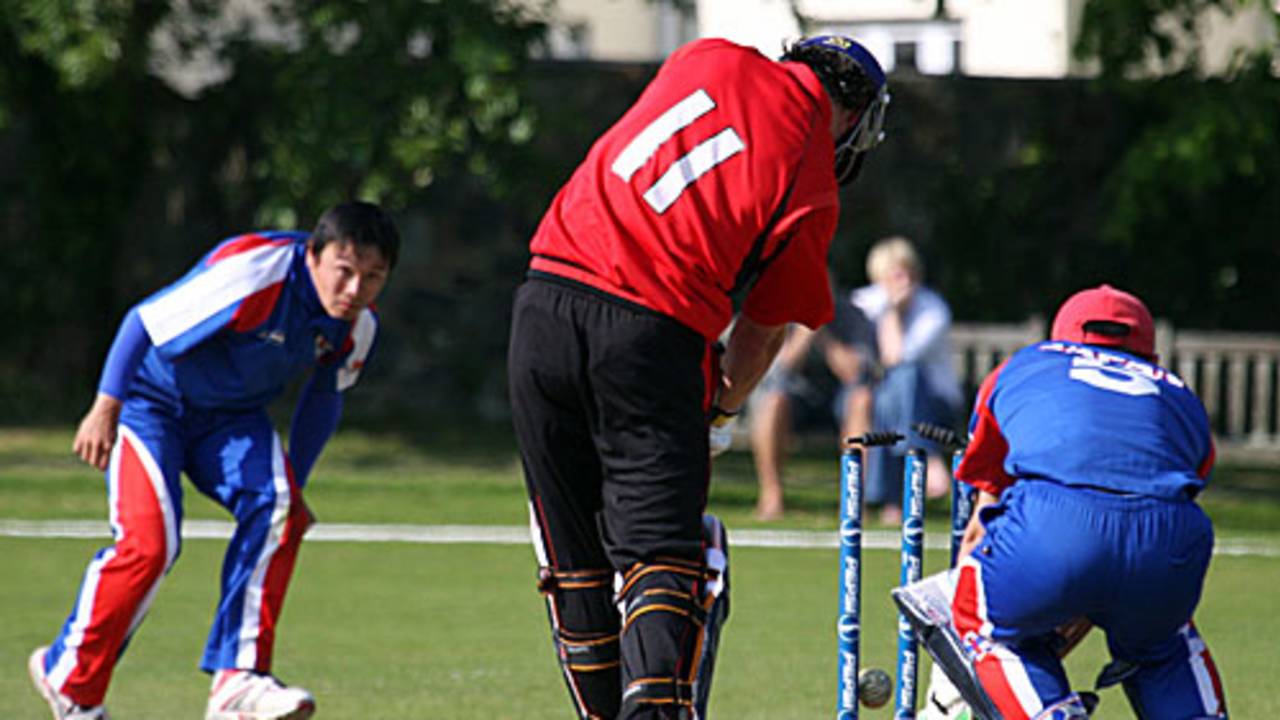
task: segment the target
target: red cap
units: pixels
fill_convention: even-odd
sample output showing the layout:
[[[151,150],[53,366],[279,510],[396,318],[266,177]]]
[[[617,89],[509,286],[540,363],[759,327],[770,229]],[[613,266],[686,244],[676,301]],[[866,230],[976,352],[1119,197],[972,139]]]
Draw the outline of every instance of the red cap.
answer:
[[[1154,358],[1154,320],[1143,302],[1135,296],[1106,284],[1080,291],[1066,300],[1058,311],[1052,325],[1050,339],[1121,348],[1149,358]]]

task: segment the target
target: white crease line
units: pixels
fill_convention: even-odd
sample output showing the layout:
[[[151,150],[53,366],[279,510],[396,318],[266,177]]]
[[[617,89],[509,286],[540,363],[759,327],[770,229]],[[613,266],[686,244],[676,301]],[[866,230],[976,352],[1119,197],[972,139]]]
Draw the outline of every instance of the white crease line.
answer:
[[[521,545],[529,542],[528,528],[520,526],[375,524],[317,523],[307,534],[308,542],[397,542],[427,544],[454,544],[459,543]],[[0,536],[34,538],[109,538],[110,530],[106,521],[79,520],[32,521],[0,518]],[[817,531],[744,529],[729,531],[730,545],[738,547],[823,549],[838,547],[836,531]],[[1215,548],[1215,555],[1250,557],[1280,557],[1280,543],[1261,539],[1219,538]],[[233,523],[222,521],[190,520],[183,523],[182,534],[183,539],[227,539],[232,535]],[[900,548],[900,533],[888,529],[862,532],[862,549],[867,550],[896,550]],[[944,533],[927,533],[925,539],[926,548],[941,550],[949,547],[949,536]]]

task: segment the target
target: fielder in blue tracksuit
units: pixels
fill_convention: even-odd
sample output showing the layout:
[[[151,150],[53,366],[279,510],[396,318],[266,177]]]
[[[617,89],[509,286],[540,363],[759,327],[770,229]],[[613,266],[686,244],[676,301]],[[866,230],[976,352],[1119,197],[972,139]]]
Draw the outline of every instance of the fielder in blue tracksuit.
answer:
[[[984,689],[1005,720],[1085,717],[1082,701],[1072,693],[1059,658],[1055,629],[1081,617],[1104,631],[1113,661],[1104,676],[1122,684],[1137,716],[1146,720],[1227,717],[1222,686],[1209,651],[1192,622],[1213,547],[1212,523],[1194,501],[1207,482],[1215,454],[1204,406],[1181,379],[1155,362],[1153,321],[1146,307],[1134,296],[1105,285],[1073,294],[1057,313],[1049,340],[1018,351],[986,378],[980,389],[970,424],[971,440],[956,476],[980,490],[980,508],[969,528],[952,607],[955,624]]]
[[[373,349],[378,323],[372,306],[399,254],[399,234],[388,216],[374,204],[349,201],[324,213],[313,232],[259,232],[229,238],[206,255],[182,278],[128,311],[106,360],[95,403],[80,424],[73,448],[83,460],[105,471],[114,544],[98,552],[88,565],[74,608],[53,643],[32,655],[31,673],[57,717],[107,717],[101,707],[113,669],[179,552],[183,489],[178,476],[185,472],[197,490],[224,506],[234,517],[237,528],[225,554],[219,602],[200,667],[215,675],[214,689],[237,695],[224,709],[210,704],[208,717],[306,717],[314,703],[303,690],[282,687],[269,676],[277,623],[299,544],[312,519],[301,496],[310,470],[339,421],[343,391],[354,384]],[[295,411],[286,451],[265,410],[291,379],[311,371]],[[294,709],[259,713],[243,704],[273,692]],[[269,682],[249,692],[242,684]]]

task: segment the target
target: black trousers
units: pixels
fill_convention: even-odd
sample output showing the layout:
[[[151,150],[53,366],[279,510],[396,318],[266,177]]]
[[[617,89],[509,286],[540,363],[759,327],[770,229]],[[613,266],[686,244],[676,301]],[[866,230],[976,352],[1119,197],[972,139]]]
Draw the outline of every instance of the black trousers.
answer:
[[[693,718],[705,620],[705,567],[702,522],[709,472],[707,413],[717,359],[703,337],[675,320],[569,281],[534,277],[518,290],[513,312],[508,368],[513,418],[529,494],[540,575],[557,654],[567,686],[581,719],[663,720]],[[614,573],[624,581],[615,588]]]
[[[669,555],[702,562],[702,524],[710,467],[707,436],[707,415],[717,361],[707,341],[695,331],[666,316],[569,281],[534,277],[519,288],[514,305],[508,362],[510,401],[528,489],[550,566],[563,570],[610,568],[622,572],[635,563]]]

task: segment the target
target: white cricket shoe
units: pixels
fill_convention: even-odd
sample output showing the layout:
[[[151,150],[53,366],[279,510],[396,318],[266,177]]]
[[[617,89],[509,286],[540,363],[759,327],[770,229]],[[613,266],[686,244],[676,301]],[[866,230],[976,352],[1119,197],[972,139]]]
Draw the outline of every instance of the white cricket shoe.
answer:
[[[316,705],[314,698],[306,689],[285,686],[273,676],[244,670],[221,670],[214,674],[205,720],[305,720],[313,715]]]
[[[48,681],[45,670],[45,658],[49,647],[43,646],[33,651],[29,657],[28,666],[31,679],[37,690],[48,703],[54,720],[109,720],[109,716],[103,705],[89,707],[81,706],[52,687]]]

